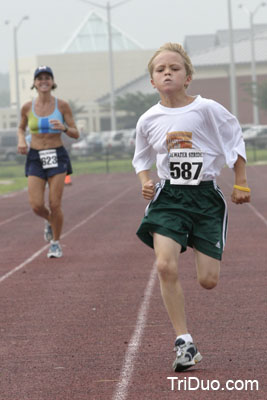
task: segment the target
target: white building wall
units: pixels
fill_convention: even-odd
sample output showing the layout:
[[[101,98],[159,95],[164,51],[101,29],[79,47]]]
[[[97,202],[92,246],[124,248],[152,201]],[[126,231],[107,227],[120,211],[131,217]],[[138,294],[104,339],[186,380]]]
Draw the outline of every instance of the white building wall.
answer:
[[[61,54],[49,55],[44,55],[33,57],[19,59],[19,73],[20,105],[31,99],[35,94],[30,88],[33,82],[33,74],[35,69],[40,65],[47,65],[52,68],[58,87],[55,92],[56,96],[68,100],[76,101],[80,104],[89,103],[110,92],[110,82],[108,58],[108,53],[100,53]],[[146,71],[146,66],[150,57],[155,52],[152,50],[133,50],[135,51],[114,52],[113,58],[115,87],[120,87],[140,76]],[[10,66],[10,81],[11,101],[12,105],[16,105],[15,77],[13,65]]]
[[[6,108],[0,108],[0,130],[4,129],[15,128],[16,130],[17,124],[17,119],[16,108],[8,108],[4,107]]]

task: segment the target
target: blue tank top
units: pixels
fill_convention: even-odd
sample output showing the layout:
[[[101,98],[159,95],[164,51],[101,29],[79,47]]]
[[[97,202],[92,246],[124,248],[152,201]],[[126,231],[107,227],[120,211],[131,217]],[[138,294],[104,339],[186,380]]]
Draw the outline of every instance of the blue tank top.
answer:
[[[60,122],[64,123],[64,119],[62,113],[59,111],[58,106],[58,101],[56,97],[55,100],[55,108],[52,114],[43,117],[36,114],[34,110],[35,98],[32,102],[32,108],[28,115],[28,126],[31,134],[36,134],[57,133],[61,133],[61,131],[52,129],[50,124],[49,121],[53,119],[59,120]]]

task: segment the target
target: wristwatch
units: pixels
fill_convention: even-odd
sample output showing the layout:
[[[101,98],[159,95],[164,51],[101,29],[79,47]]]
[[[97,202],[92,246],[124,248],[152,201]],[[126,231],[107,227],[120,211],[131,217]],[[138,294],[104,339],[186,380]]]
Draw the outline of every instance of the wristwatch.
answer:
[[[68,131],[68,127],[64,126],[66,127],[63,129],[64,134],[65,133]]]

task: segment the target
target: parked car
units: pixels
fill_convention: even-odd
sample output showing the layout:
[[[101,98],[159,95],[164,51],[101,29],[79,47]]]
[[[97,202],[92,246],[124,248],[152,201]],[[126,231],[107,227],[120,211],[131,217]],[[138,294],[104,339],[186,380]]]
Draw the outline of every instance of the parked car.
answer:
[[[124,136],[125,132],[122,130],[118,131],[107,131],[101,132],[102,141],[103,147],[103,153],[106,155],[114,155],[118,157],[122,157],[124,155],[125,151],[125,145]]]
[[[247,145],[248,145],[259,148],[266,148],[267,146],[267,125],[255,125],[243,132],[243,137]]]
[[[135,150],[136,134],[136,130],[134,129],[130,129],[132,130],[129,130],[128,134],[125,135],[125,151],[128,155],[133,156]]]
[[[247,130],[252,128],[254,126],[250,124],[241,124],[241,128],[244,135],[245,130],[246,132]]]
[[[103,147],[101,139],[99,135],[100,134],[93,134],[91,133],[90,135],[86,135],[86,136],[76,143],[73,143],[71,146],[70,155],[75,157],[94,156],[98,158],[101,157]]]
[[[19,160],[23,157],[17,153],[17,131],[14,129],[7,129],[5,130],[0,130],[0,160],[8,161],[12,161]]]
[[[135,129],[124,129],[116,131],[109,131],[101,132],[101,134],[103,145],[103,150],[105,154],[110,154],[114,155],[118,157],[128,155],[133,155],[135,147]]]

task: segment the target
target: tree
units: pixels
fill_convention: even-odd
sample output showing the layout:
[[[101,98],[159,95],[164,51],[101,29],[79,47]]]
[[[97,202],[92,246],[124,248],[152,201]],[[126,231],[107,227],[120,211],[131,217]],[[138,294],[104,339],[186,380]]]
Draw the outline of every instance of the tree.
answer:
[[[123,96],[119,96],[116,98],[115,107],[117,110],[126,111],[131,115],[135,117],[136,122],[141,115],[148,109],[159,101],[159,95],[156,93],[149,94],[145,94],[139,91],[135,93],[127,93]]]
[[[146,94],[139,91],[135,93],[127,93],[122,96],[117,96],[115,102],[115,109],[118,111],[124,111],[128,115],[120,116],[117,114],[116,120],[118,129],[131,129],[136,126],[137,121],[142,114],[152,106],[158,102],[160,98],[158,93]],[[103,103],[101,106],[103,111],[110,111],[110,103]]]
[[[73,101],[74,100],[68,100],[68,102],[72,111],[72,113],[74,118],[74,120],[77,115],[78,114],[84,112],[85,112],[85,106],[80,106],[77,104],[77,100]]]

